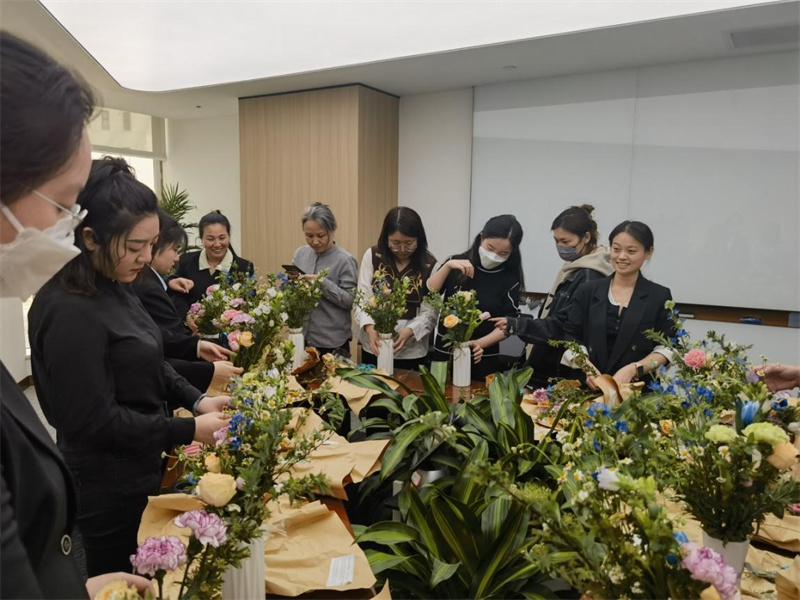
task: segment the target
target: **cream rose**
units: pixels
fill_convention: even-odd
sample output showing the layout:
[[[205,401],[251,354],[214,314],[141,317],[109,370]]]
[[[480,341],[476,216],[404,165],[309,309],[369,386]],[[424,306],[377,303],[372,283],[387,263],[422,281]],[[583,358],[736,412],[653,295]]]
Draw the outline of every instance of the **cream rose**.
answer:
[[[199,497],[205,502],[213,506],[220,507],[225,506],[233,497],[237,491],[235,479],[231,475],[208,472],[199,479],[198,486]]]
[[[443,323],[446,328],[450,329],[456,326],[461,320],[455,315],[451,314],[444,317]]]
[[[773,446],[771,455],[767,457],[767,461],[777,469],[784,470],[791,468],[795,463],[797,459],[798,451],[793,444],[786,442]]]
[[[211,473],[221,473],[221,462],[219,458],[214,452],[205,456],[204,461],[205,466],[207,471]]]
[[[242,333],[239,337],[238,343],[242,347],[247,348],[253,345],[253,335],[251,332],[247,331]]]

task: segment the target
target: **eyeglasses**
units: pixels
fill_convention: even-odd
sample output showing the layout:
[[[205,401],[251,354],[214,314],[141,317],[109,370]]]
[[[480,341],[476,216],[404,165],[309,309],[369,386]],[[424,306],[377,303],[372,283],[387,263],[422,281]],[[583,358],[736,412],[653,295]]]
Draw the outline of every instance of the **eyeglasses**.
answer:
[[[399,243],[401,242],[389,241],[388,244],[389,248],[393,250],[414,250],[417,246],[417,240],[413,240],[415,241]]]
[[[72,220],[72,225],[74,229],[82,222],[88,213],[88,210],[82,209],[80,205],[76,203],[69,209],[54,201],[37,190],[32,190],[32,193],[35,195],[51,204],[67,214]]]

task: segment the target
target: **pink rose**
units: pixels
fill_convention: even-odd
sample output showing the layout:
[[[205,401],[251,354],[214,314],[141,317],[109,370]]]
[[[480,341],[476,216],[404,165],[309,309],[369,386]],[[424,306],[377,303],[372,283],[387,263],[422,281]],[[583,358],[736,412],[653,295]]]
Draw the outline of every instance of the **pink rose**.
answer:
[[[205,546],[209,544],[216,548],[223,544],[227,541],[227,532],[225,523],[222,518],[215,514],[200,510],[194,510],[182,514],[174,519],[174,524],[178,527],[191,529],[194,536]]]
[[[800,503],[796,503],[791,505],[787,505],[788,509],[796,514],[800,514]]]
[[[699,547],[694,543],[686,543],[681,546],[681,550],[684,555],[682,565],[690,572],[691,576],[695,580],[713,584],[722,600],[732,600],[738,597],[738,577],[734,568],[724,562],[721,556],[709,548]]]
[[[215,447],[218,447],[226,443],[228,439],[228,426],[224,426],[213,433],[213,437],[215,441]]]
[[[683,360],[686,365],[694,370],[697,370],[704,366],[707,358],[705,353],[699,349],[693,349],[688,352],[683,356]]]

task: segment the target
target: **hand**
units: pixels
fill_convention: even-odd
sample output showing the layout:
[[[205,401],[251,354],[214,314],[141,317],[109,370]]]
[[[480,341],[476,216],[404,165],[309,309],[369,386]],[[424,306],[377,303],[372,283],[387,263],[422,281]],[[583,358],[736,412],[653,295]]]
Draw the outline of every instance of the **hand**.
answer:
[[[225,385],[229,383],[231,379],[243,373],[243,368],[234,366],[232,362],[228,361],[217,361],[213,363],[214,365],[214,374],[212,378],[212,383],[219,385]]]
[[[444,264],[451,270],[458,270],[467,277],[472,278],[474,275],[474,267],[470,261],[465,259],[451,259]]]
[[[311,282],[316,281],[318,275],[314,274],[303,274],[302,277],[304,279]]]
[[[219,412],[230,405],[231,397],[226,395],[222,395],[220,396],[206,396],[198,403],[197,408],[198,414],[205,414],[215,412]],[[239,369],[240,372],[243,369]]]
[[[220,412],[212,412],[195,417],[195,429],[194,440],[207,445],[213,445],[215,441],[212,434],[220,429],[229,425],[230,417]]]
[[[396,335],[394,341],[394,353],[400,352],[407,342],[413,335],[413,330],[407,327],[403,327]]]
[[[291,270],[285,272],[289,280],[293,281],[297,280],[300,276],[301,274],[297,271]]]
[[[200,358],[208,362],[226,361],[232,352],[228,349],[211,342],[203,340],[198,343],[198,354]]]
[[[613,379],[617,382],[618,385],[627,384],[631,382],[635,377],[637,373],[637,367],[632,363],[621,368],[613,375]]]
[[[483,350],[482,346],[476,341],[470,341],[469,346],[472,352],[473,359],[476,364],[482,360]]]
[[[497,317],[489,319],[489,320],[494,323],[494,328],[501,330],[504,334],[507,331],[508,321],[507,317]]]
[[[187,293],[193,289],[194,285],[193,281],[187,278],[180,277],[171,279],[168,283],[168,287],[174,291],[180,293]]]
[[[599,387],[595,381],[594,376],[590,375],[587,375],[586,380],[586,384],[589,389],[595,391],[599,391]]]
[[[789,390],[794,388],[800,386],[800,366],[784,365],[780,363],[766,365],[760,368],[755,369],[756,373],[760,376],[770,391],[774,392],[784,390]]]
[[[123,572],[115,572],[92,577],[86,580],[85,586],[90,599],[94,599],[101,589],[112,582],[123,581],[128,585],[132,585],[136,587],[141,596],[149,589],[155,597],[156,592],[151,581],[143,577]]]
[[[380,340],[378,332],[375,329],[374,325],[369,324],[364,327],[369,339],[369,345],[371,353],[378,357],[380,351]]]
[[[195,334],[197,333],[198,329],[197,320],[197,316],[193,314],[187,314],[185,321],[190,330]]]

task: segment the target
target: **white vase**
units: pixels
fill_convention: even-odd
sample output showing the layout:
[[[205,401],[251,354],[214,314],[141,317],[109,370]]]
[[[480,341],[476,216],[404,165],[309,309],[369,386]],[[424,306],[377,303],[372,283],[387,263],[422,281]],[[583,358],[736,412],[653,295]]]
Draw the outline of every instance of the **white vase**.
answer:
[[[721,555],[724,561],[736,570],[737,576],[741,578],[746,558],[750,545],[749,539],[742,542],[728,542],[726,543],[721,540],[711,537],[703,530],[703,545],[708,548]]]
[[[241,568],[228,567],[223,577],[222,594],[223,600],[263,600],[266,592],[265,565],[265,540],[263,535],[249,543],[250,556],[241,561]]]
[[[377,368],[384,371],[389,375],[393,375],[394,355],[393,346],[394,342],[392,334],[379,333],[380,342],[379,343],[379,348],[380,352],[377,358]]]
[[[294,346],[294,350],[292,368],[293,371],[301,367],[305,362],[305,341],[302,328],[289,328],[289,338],[292,342]]]
[[[456,347],[453,352],[453,385],[459,387],[469,387],[471,384],[471,351],[469,343],[465,342]]]

